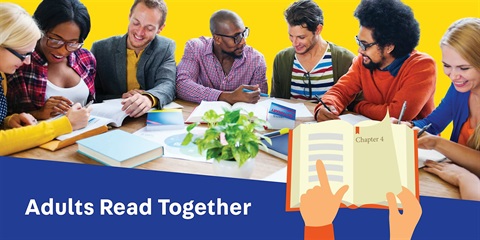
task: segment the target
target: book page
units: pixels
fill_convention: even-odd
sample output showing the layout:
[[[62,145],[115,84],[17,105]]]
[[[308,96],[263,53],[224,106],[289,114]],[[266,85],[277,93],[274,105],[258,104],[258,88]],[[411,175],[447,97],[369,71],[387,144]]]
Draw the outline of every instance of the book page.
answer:
[[[98,128],[102,126],[107,125],[111,122],[111,120],[106,118],[90,116],[87,126],[84,128],[73,131],[70,133],[59,136],[55,138],[61,141],[74,137],[91,130]]]
[[[430,160],[438,162],[440,162],[448,159],[441,153],[435,150],[431,149],[424,149],[418,148],[418,168],[420,168],[424,167],[424,163],[426,160]]]
[[[399,172],[402,186],[408,188],[412,193],[416,194],[416,184],[415,171],[417,171],[418,165],[416,167],[415,150],[416,152],[415,141],[417,140],[416,135],[412,129],[403,124],[392,124],[392,129],[394,138],[395,148],[397,156],[397,160]],[[397,202],[400,203],[397,198]]]
[[[292,152],[291,187],[291,197],[290,202],[292,207],[298,207],[300,202],[300,196],[309,189],[320,184],[316,170],[316,160],[322,160],[325,166],[332,192],[336,192],[341,187],[347,183],[352,190],[354,185],[352,180],[353,170],[352,158],[353,160],[352,142],[351,125],[344,121],[334,120],[313,124],[303,124],[294,129],[293,134]],[[347,204],[352,203],[352,192],[350,189],[343,197]]]
[[[171,102],[168,104],[164,105],[162,109],[182,109],[185,107],[175,102]]]
[[[231,109],[231,105],[229,103],[222,101],[202,101],[192,112],[185,122],[189,122],[187,123],[194,122],[201,122],[203,117],[204,113],[210,110],[214,110],[217,114],[221,114],[224,113],[224,108],[227,109]]]
[[[241,113],[246,114],[250,113],[248,112],[253,112],[256,117],[260,119],[266,120],[267,116],[268,108],[265,107],[265,106],[257,104],[253,104],[241,102],[238,102],[233,105],[232,105],[231,109],[234,110],[240,109],[242,110]]]
[[[392,192],[397,195],[401,190],[401,185],[400,176],[397,163],[397,157],[389,115],[382,122],[373,121],[361,122],[354,127],[353,147],[354,155],[354,180],[355,184],[354,193],[354,203],[358,206],[365,204],[386,204],[386,192]]]
[[[339,116],[340,119],[348,122],[353,125],[354,125],[360,122],[365,121],[371,120],[371,119],[366,117],[362,115],[356,114],[352,114],[348,113],[350,114],[343,114]]]
[[[121,110],[123,106],[121,103],[123,99],[112,99],[110,100],[105,100],[104,102],[100,103],[92,104],[92,108],[91,115],[95,117],[100,117],[110,119],[111,126],[112,125],[116,127],[120,127],[121,126],[124,119],[128,116],[125,112]]]

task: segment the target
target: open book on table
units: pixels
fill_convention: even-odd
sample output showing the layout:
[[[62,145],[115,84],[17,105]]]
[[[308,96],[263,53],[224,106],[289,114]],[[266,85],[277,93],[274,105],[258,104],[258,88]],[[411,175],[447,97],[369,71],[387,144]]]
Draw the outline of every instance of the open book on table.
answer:
[[[400,193],[402,185],[418,196],[417,140],[415,132],[411,129],[404,125],[392,124],[388,115],[380,122],[371,120],[360,122],[353,126],[348,122],[341,120],[334,120],[311,124],[301,124],[290,132],[292,140],[289,145],[290,153],[288,163],[287,186],[287,211],[298,210],[301,196],[309,189],[319,184],[316,169],[316,161],[320,159],[324,162],[332,192],[336,192],[340,187],[348,183],[350,187],[343,198],[342,205],[353,208],[358,207],[387,208],[386,192]],[[397,204],[401,207],[401,203],[397,200]]]
[[[217,114],[221,114],[225,111],[222,109],[233,110],[242,109],[242,112],[246,114],[253,111],[255,117],[265,120],[266,118],[268,109],[265,106],[257,104],[251,104],[242,102],[238,102],[232,105],[226,102],[222,101],[202,101],[199,106],[196,107],[192,112],[185,122],[189,123],[196,122],[201,122],[203,117],[204,113],[210,110],[214,110]]]
[[[114,99],[110,100],[105,100],[104,102],[91,105],[92,109],[87,127],[73,131],[70,133],[59,136],[55,139],[40,146],[42,148],[53,151],[60,149],[73,144],[77,141],[81,139],[100,134],[106,132],[108,129],[107,125],[111,125],[115,127],[119,127],[122,125],[123,121],[128,115],[122,109],[121,99]]]

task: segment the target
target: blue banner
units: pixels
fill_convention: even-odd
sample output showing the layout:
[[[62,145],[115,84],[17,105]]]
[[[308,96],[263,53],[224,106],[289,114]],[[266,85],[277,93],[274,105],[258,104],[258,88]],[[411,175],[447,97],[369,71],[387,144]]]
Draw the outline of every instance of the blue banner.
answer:
[[[260,181],[234,179],[134,169],[127,169],[110,167],[14,158],[0,157],[0,239],[199,239],[303,239],[303,221],[299,212],[285,212],[285,184]],[[480,239],[480,202],[425,197],[421,197],[423,213],[412,239]],[[388,210],[374,209],[340,209],[334,222],[336,239],[389,239]]]

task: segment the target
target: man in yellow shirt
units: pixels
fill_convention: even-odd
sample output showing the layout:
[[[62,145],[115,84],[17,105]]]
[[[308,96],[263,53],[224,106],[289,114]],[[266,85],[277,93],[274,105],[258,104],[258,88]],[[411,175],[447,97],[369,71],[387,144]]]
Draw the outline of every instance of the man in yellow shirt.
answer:
[[[114,98],[123,98],[123,108],[129,116],[134,117],[142,116],[152,107],[162,108],[166,104],[170,103],[175,97],[176,66],[174,57],[175,45],[174,41],[158,35],[165,26],[165,21],[167,13],[167,8],[164,0],[135,0],[130,12],[128,30],[127,34],[120,36],[116,36],[95,42],[91,49],[97,60],[97,73],[95,81],[96,95],[97,102]]]

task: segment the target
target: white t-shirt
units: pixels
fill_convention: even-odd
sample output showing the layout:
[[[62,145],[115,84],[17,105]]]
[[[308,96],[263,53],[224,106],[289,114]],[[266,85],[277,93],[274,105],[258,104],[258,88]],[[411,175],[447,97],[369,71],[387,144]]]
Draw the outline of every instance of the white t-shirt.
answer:
[[[86,103],[89,95],[89,91],[88,87],[85,82],[81,79],[77,85],[73,87],[69,88],[65,88],[59,87],[55,85],[49,81],[47,81],[47,85],[45,97],[45,100],[53,96],[62,96],[67,98],[70,100],[74,103],[80,103],[83,107]]]

